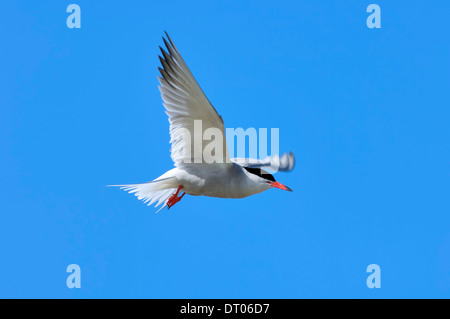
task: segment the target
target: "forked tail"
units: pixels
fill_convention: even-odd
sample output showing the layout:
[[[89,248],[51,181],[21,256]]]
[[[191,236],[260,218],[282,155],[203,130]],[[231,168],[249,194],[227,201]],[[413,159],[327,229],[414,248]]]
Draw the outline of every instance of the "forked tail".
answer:
[[[176,192],[177,188],[176,183],[176,177],[169,177],[167,178],[160,178],[150,182],[146,183],[137,184],[119,185],[108,185],[119,187],[124,190],[130,193],[134,193],[137,198],[142,201],[148,205],[155,203],[155,207],[157,207],[163,203],[165,204],[156,212],[158,212],[167,205],[167,202],[171,195]]]

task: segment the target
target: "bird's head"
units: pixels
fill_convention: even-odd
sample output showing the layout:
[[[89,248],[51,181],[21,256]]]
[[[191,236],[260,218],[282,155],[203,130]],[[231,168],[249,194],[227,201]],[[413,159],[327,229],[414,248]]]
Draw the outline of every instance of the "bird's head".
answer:
[[[259,184],[264,184],[268,186],[268,188],[278,188],[284,190],[293,192],[292,191],[292,189],[276,181],[273,175],[262,169],[258,168],[254,168],[244,167],[244,168],[249,174],[252,178],[253,180]]]

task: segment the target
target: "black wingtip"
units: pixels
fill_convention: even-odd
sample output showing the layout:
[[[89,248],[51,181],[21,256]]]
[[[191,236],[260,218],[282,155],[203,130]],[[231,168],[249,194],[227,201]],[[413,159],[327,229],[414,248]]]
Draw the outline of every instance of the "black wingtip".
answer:
[[[167,32],[167,31],[164,30],[165,37],[163,34],[162,39],[167,49],[169,49],[169,45],[168,44],[167,39],[171,42],[170,38]]]
[[[173,43],[168,33],[166,32],[168,31],[164,31],[165,34],[170,43],[173,45]]]
[[[164,31],[164,36],[163,34],[162,38],[166,43],[166,37],[170,42],[170,38],[167,32],[168,31]]]
[[[168,51],[170,52],[171,48],[171,45],[167,42],[166,38],[163,37],[163,41]]]
[[[175,51],[178,51],[171,38],[166,31],[164,31],[167,38],[170,43],[171,47],[173,47]],[[165,43],[167,41],[164,39],[166,38],[163,38],[164,40]],[[169,48],[167,49],[171,48],[167,45],[167,42],[166,45]]]

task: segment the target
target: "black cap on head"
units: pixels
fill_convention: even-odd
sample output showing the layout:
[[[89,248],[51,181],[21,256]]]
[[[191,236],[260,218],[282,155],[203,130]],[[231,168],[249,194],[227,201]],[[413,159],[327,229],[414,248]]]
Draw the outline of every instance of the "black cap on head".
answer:
[[[244,167],[244,169],[248,171],[250,173],[258,176],[269,181],[274,182],[276,181],[274,177],[266,171],[259,168],[254,168]]]

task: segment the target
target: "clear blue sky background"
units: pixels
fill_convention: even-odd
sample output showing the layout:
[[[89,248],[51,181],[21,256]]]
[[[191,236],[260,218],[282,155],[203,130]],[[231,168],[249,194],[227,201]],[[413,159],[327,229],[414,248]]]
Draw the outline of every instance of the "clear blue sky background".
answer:
[[[0,6],[0,74],[1,106],[0,129],[0,297],[38,297],[77,298],[117,297],[177,298],[450,297],[449,121],[450,57],[449,27],[450,5],[449,1],[260,1],[81,1],[81,30],[66,28],[68,1],[1,1]],[[227,127],[280,128],[280,151],[294,151],[297,162],[294,172],[277,174],[277,179],[294,189],[294,193],[272,190],[240,200],[185,196],[173,209],[155,214],[156,209],[144,205],[132,195],[104,185],[150,181],[171,168],[168,125],[157,86],[159,44],[164,30],[169,32],[205,92],[222,115]],[[81,289],[66,288],[66,266],[73,263],[81,265]],[[381,289],[366,288],[366,267],[373,262],[381,267]],[[380,4],[382,29],[368,29],[366,7],[371,3]]]

